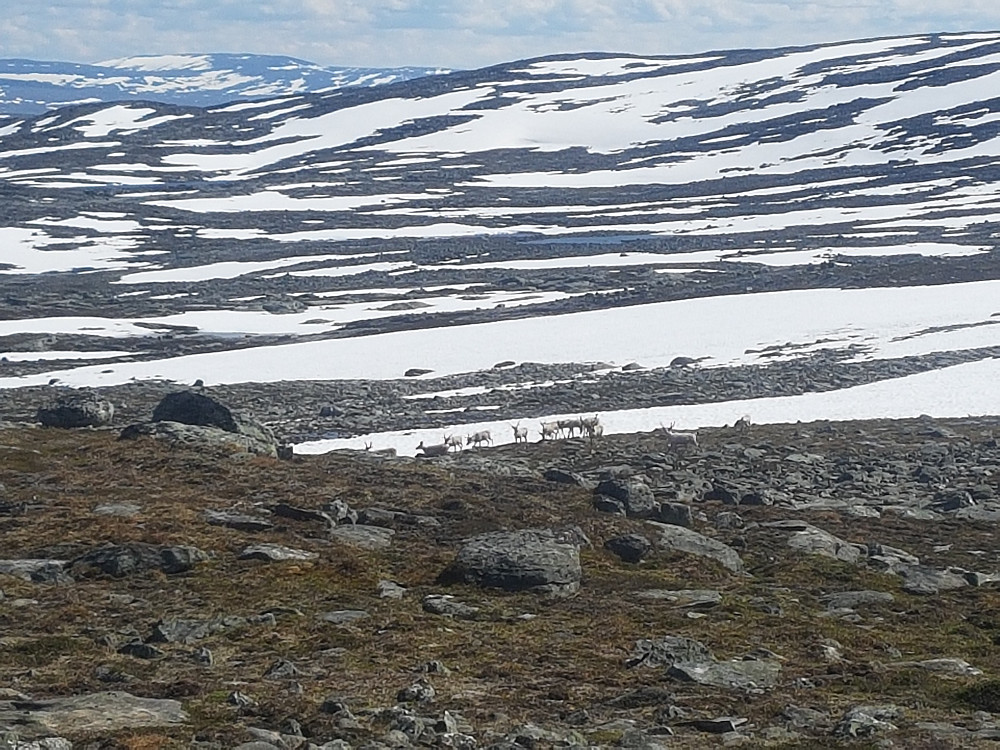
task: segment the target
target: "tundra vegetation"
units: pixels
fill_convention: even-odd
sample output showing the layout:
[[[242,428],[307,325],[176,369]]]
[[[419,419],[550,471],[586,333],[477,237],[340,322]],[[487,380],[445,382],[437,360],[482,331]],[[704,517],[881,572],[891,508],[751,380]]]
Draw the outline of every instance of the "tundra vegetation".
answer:
[[[1000,667],[997,574],[1000,450],[996,419],[760,425],[700,430],[698,442],[678,452],[662,431],[496,446],[422,461],[351,450],[284,460],[241,453],[233,445],[200,448],[144,439],[117,441],[117,428],[58,429],[6,424],[0,431],[0,524],[6,560],[0,562],[0,676],[7,691],[0,724],[34,737],[61,735],[82,746],[132,748],[231,747],[257,739],[277,746],[479,744],[705,747],[842,747],[884,742],[907,748],[986,747],[996,737]],[[451,575],[471,543],[515,531],[578,560],[579,578],[559,596]],[[41,707],[111,692],[178,705],[177,720],[144,726],[119,707],[102,728],[37,723]],[[35,724],[13,722],[34,710]]]

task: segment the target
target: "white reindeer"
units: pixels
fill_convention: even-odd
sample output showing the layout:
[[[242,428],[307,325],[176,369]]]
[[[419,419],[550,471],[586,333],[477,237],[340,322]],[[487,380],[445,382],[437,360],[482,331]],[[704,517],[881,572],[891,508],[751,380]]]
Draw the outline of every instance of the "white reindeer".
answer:
[[[515,444],[523,442],[528,443],[528,427],[520,427],[520,423],[511,426]]]
[[[477,448],[482,446],[484,444],[493,445],[493,440],[489,430],[483,430],[485,431],[480,431],[468,436],[466,440],[466,444]]]
[[[697,431],[691,432],[682,432],[674,431],[674,423],[671,423],[670,428],[664,428],[661,424],[661,428],[667,440],[669,448],[684,449],[698,446]]]
[[[443,444],[450,450],[455,447],[459,451],[463,451],[463,443],[461,435],[445,435],[443,439]]]
[[[585,426],[585,429],[589,438],[592,443],[603,436],[603,426],[599,422],[592,425]]]
[[[558,437],[559,430],[559,426],[557,422],[540,422],[540,430],[541,440],[544,441],[547,439],[554,439]]]
[[[448,445],[444,444],[439,444],[427,446],[421,441],[416,450],[423,451],[423,457],[431,457],[448,455],[450,449]]]
[[[750,415],[744,415],[734,423],[734,430],[740,433],[746,433],[750,430],[751,424]]]

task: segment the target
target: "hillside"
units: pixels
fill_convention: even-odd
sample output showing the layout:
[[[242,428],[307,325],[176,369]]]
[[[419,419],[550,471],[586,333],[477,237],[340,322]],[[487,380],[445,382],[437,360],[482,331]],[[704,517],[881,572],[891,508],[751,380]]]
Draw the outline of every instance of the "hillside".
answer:
[[[675,451],[656,433],[609,439],[594,447],[580,440],[472,451],[447,459],[418,461],[344,452],[287,461],[116,439],[114,431],[0,428],[1,520],[6,560],[0,561],[0,672],[7,686],[0,704],[0,724],[28,739],[51,736],[108,748],[234,747],[251,739],[276,747],[732,747],[867,747],[888,741],[911,749],[991,747],[997,736],[997,555],[996,420],[824,423],[702,431],[697,450]],[[547,554],[578,559],[578,592],[562,596],[452,580],[446,575],[475,535],[516,530],[556,535]]]
[[[598,54],[538,59],[378,86],[203,108],[142,103],[70,107],[0,127],[0,185],[5,197],[5,268],[0,276],[1,386],[115,386],[154,379],[219,384],[291,382],[289,394],[312,382],[378,380],[425,408],[401,425],[392,411],[368,423],[312,425],[299,439],[351,438],[394,444],[407,429],[472,429],[564,413],[601,412],[619,433],[670,423],[720,425],[752,412],[756,421],[998,413],[994,381],[1000,316],[996,231],[997,83],[1000,36],[972,33],[859,41],[811,47],[656,58]],[[683,408],[630,417],[610,413],[654,406]],[[607,377],[635,379],[622,399]],[[642,395],[654,390],[664,397],[652,405]],[[401,384],[407,372],[423,389]]]

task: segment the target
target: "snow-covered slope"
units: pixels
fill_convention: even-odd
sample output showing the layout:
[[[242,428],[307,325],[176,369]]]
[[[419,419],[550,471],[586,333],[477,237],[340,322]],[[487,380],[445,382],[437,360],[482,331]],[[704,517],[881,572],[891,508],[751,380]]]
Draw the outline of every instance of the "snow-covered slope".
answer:
[[[289,57],[242,54],[187,54],[159,56],[140,56],[104,61],[89,65],[63,62],[0,58],[0,114],[31,115],[71,104],[136,100],[148,100],[188,106],[208,106],[230,101],[262,98],[356,86],[374,86],[448,71],[422,68],[379,69],[347,67],[324,67]]]
[[[753,366],[834,352],[850,361],[878,363],[959,351],[963,362],[1000,353],[1000,254],[1000,33],[970,33],[860,41],[815,47],[660,58],[602,54],[553,57],[396,83],[200,108],[137,103],[83,105],[0,123],[0,190],[11,197],[0,233],[0,276],[13,286],[41,271],[93,270],[91,295],[4,307],[8,338],[20,326],[37,334],[88,334],[113,353],[126,341],[138,362],[110,361],[35,368],[30,378],[0,379],[4,388],[55,377],[72,384],[125,382],[130,378],[198,376],[216,382],[327,377],[389,377],[410,362],[444,375],[504,360],[642,362],[654,368],[682,354],[713,367]],[[150,328],[185,332],[185,347],[169,355],[143,349]]]

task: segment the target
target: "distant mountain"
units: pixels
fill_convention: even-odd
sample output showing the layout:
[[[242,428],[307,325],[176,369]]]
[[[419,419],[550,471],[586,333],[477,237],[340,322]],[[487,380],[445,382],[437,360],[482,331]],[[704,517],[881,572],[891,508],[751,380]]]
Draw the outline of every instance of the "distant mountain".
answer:
[[[90,65],[63,62],[0,58],[0,114],[31,115],[71,104],[136,100],[148,100],[186,106],[206,106],[244,99],[254,99],[359,86],[368,87],[447,72],[439,69],[409,67],[385,69],[348,67],[325,67],[291,57],[242,54],[187,54],[162,56],[140,56],[104,61]]]

